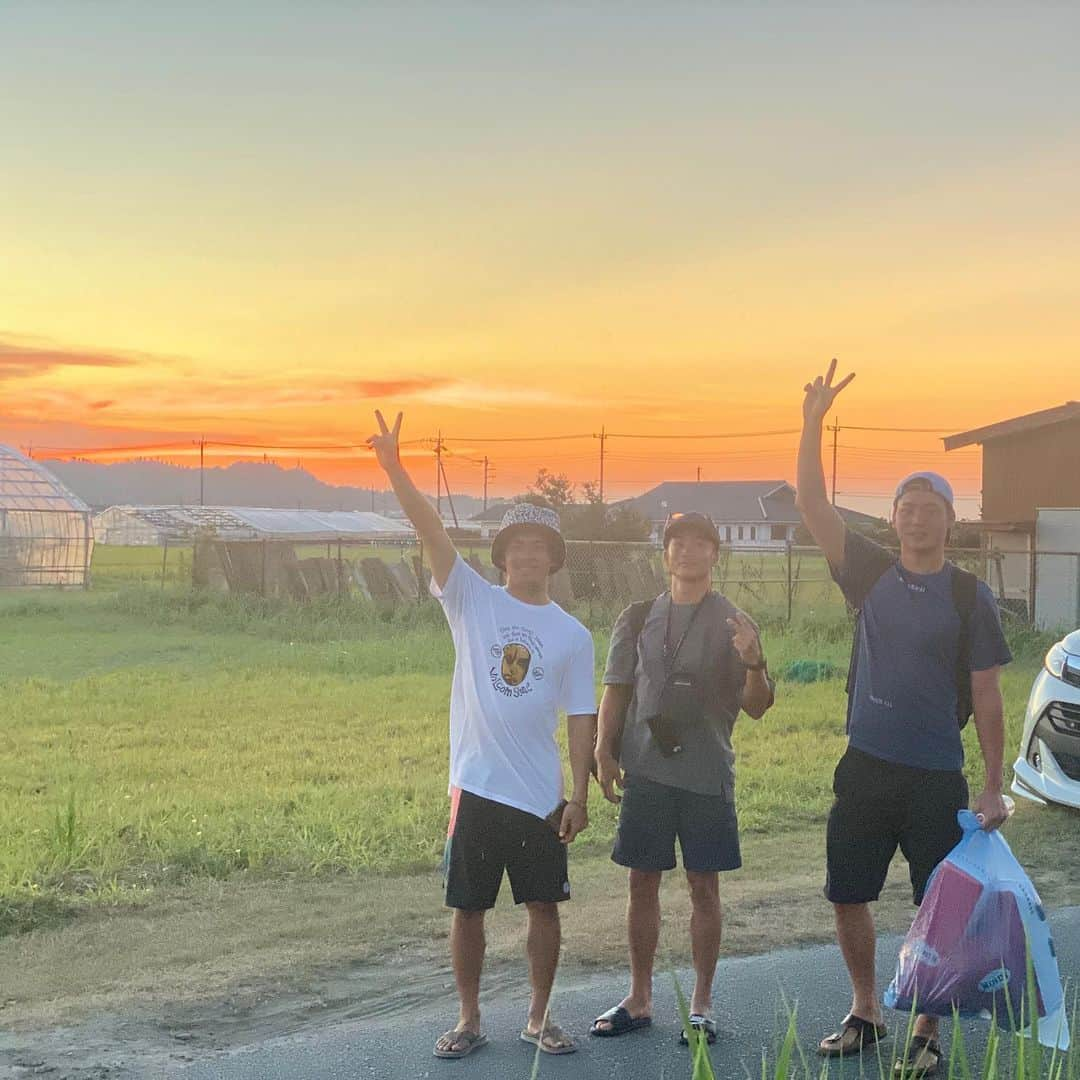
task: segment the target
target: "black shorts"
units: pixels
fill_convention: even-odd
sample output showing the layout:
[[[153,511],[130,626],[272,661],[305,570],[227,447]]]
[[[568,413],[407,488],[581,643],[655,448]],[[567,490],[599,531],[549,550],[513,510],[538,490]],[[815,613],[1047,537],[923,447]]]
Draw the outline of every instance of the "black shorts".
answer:
[[[548,822],[527,812],[463,791],[455,791],[446,855],[445,902],[448,907],[465,910],[486,910],[494,907],[504,872],[508,873],[515,903],[564,901],[570,898],[566,847]]]
[[[688,871],[703,872],[735,870],[741,866],[737,818],[734,803],[721,796],[704,795],[662,784],[637,775],[626,775],[612,859],[615,863],[633,869],[649,871],[663,871],[675,868],[675,842],[677,837],[682,851],[683,868]]]
[[[914,902],[920,904],[932,871],[960,840],[963,833],[957,822],[957,811],[968,806],[968,787],[962,772],[921,769],[887,762],[849,746],[835,770],[833,788],[836,797],[828,818],[826,898],[834,903],[859,903],[877,900],[885,881],[890,863],[899,845],[908,862]]]

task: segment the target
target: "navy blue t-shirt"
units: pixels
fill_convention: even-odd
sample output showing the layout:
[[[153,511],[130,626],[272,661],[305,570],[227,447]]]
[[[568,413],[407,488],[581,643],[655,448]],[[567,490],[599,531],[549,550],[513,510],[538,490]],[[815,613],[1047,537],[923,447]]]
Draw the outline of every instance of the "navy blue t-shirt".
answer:
[[[846,531],[844,566],[830,570],[849,603],[859,610],[859,645],[848,725],[849,745],[880,759],[923,769],[960,770],[965,756],[958,722],[956,671],[962,626],[952,593],[953,564],[932,575],[915,574],[903,568],[892,553],[862,535]],[[1005,641],[995,598],[986,583],[979,581],[969,629],[969,670],[984,670],[1009,663],[1012,657]]]

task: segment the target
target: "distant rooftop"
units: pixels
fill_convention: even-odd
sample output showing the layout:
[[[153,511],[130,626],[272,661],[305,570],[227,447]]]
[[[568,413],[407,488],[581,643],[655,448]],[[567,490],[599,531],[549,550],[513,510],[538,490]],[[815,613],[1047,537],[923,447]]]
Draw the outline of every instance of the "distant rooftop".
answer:
[[[795,506],[795,488],[785,480],[759,481],[672,481],[663,483],[637,497],[624,500],[621,504],[632,506],[647,519],[654,521],[665,520],[671,513],[696,511],[708,514],[716,524],[758,524],[799,525],[801,516]],[[845,520],[866,522],[877,520],[873,516],[838,507]]]
[[[1080,418],[1080,402],[1069,401],[1061,405],[949,436],[943,439],[945,451],[948,451],[970,445],[984,443]]]
[[[173,538],[186,540],[205,530],[225,539],[256,538],[326,540],[341,538],[407,538],[414,534],[410,525],[376,513],[360,511],[319,511],[315,510],[243,507],[164,506],[113,506],[102,513],[115,516],[121,514],[144,522]]]
[[[43,465],[9,446],[0,444],[0,510],[19,511],[47,511],[88,514],[91,509]]]

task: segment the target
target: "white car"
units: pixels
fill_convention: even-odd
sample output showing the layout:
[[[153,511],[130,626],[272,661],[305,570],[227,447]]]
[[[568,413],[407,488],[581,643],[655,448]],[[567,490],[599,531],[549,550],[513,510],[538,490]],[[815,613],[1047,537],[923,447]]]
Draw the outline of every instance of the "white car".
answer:
[[[1080,628],[1067,635],[1050,649],[1046,656],[1043,669],[1035,679],[1028,701],[1019,757],[1014,764],[1013,793],[1043,804],[1050,802],[1080,809]]]

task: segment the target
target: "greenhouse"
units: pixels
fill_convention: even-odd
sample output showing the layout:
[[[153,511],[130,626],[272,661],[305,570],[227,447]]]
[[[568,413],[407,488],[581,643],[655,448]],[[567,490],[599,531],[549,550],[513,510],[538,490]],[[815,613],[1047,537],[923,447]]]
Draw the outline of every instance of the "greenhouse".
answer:
[[[93,546],[91,510],[45,467],[10,447],[0,444],[0,587],[50,586],[63,587],[87,587],[89,580],[89,569]]]

